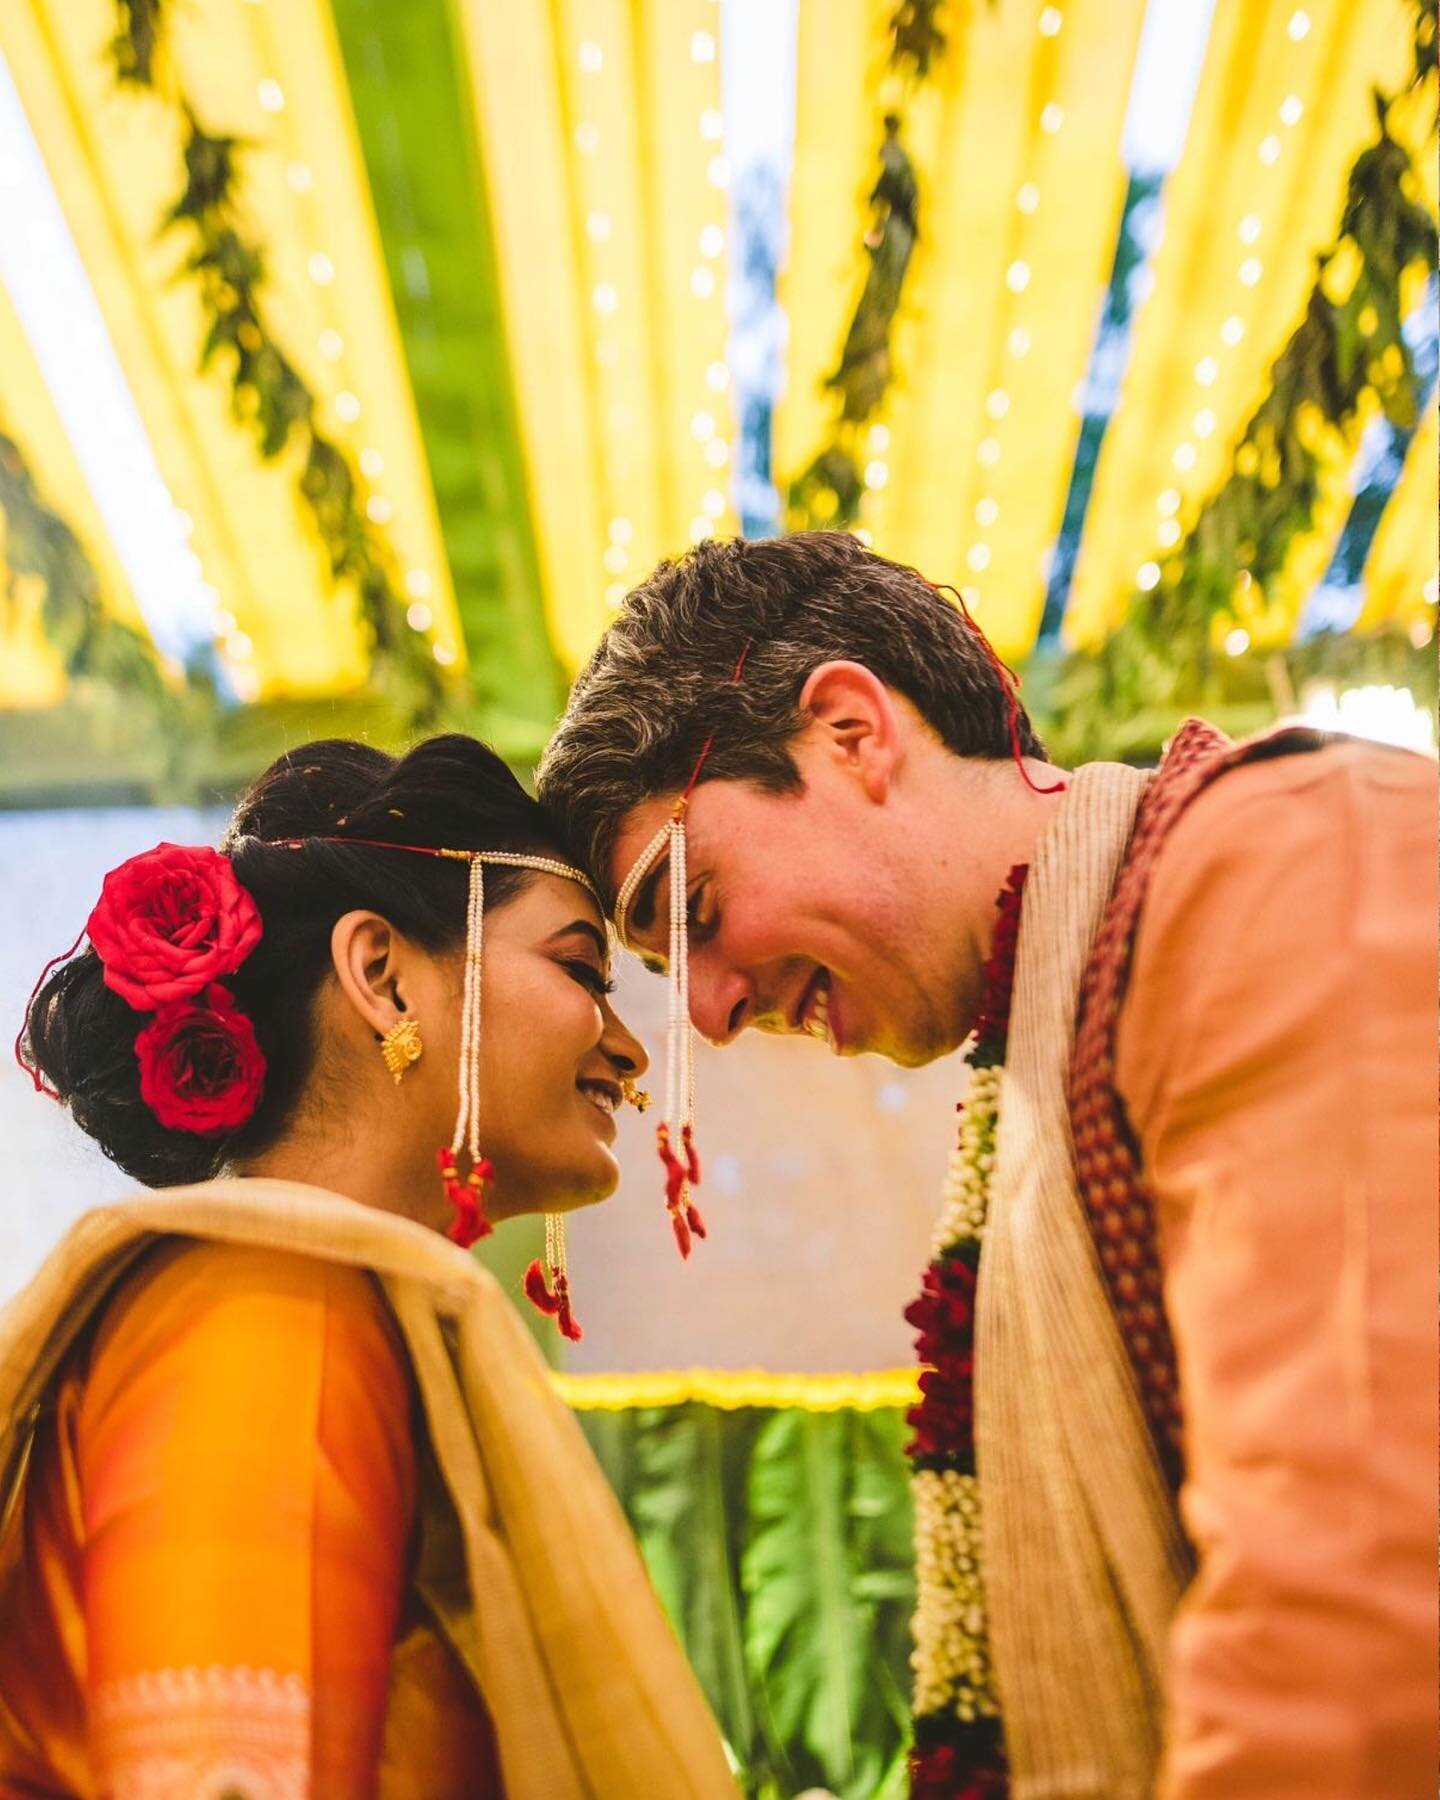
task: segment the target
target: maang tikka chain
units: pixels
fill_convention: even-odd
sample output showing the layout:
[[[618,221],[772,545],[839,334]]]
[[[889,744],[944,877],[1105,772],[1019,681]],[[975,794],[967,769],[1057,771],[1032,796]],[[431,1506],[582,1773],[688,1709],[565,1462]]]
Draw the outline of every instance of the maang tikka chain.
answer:
[[[691,1194],[701,1181],[701,1165],[695,1141],[694,1035],[689,1016],[688,876],[686,824],[689,805],[715,741],[712,731],[702,747],[686,787],[666,821],[636,858],[615,895],[614,928],[623,943],[627,911],[642,882],[664,854],[668,857],[669,891],[669,994],[664,1114],[657,1127],[657,1150],[665,1172],[666,1208],[682,1259],[690,1255],[694,1239],[707,1237],[705,1222]],[[731,678],[731,685],[740,684],[754,640],[742,649]]]

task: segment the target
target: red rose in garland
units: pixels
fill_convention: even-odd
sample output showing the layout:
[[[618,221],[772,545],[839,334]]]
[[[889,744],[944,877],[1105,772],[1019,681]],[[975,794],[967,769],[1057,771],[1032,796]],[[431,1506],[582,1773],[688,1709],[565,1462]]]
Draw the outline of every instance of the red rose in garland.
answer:
[[[925,1271],[921,1295],[905,1309],[904,1317],[917,1331],[917,1353],[921,1363],[934,1364],[942,1356],[968,1343],[973,1328],[977,1270],[961,1257],[952,1257],[941,1263],[932,1263]]]
[[[957,1747],[942,1743],[926,1751],[912,1753],[910,1768],[911,1782],[911,1800],[1004,1800],[1006,1785],[1004,1774],[998,1769],[976,1768],[972,1760]]]
[[[974,1431],[973,1376],[973,1356],[968,1350],[940,1368],[923,1371],[918,1380],[924,1398],[906,1411],[906,1421],[916,1433],[905,1451],[912,1459],[937,1458],[966,1459],[973,1454]]]
[[[915,1435],[905,1449],[914,1466],[919,1602],[913,1623],[916,1745],[909,1764],[911,1800],[1004,1800],[1008,1787],[1000,1702],[989,1651],[979,1486],[974,1443],[975,1320],[977,1284],[996,1153],[1009,1023],[1027,868],[1013,867],[999,896],[992,946],[983,971],[981,1004],[965,1059],[971,1074],[935,1231],[936,1253],[905,1316],[917,1330],[920,1400],[905,1416]]]
[[[249,1018],[237,1009],[227,989],[213,983],[200,996],[161,1008],[136,1040],[141,1096],[164,1127],[207,1136],[234,1129],[251,1118],[262,1094],[266,1064]]]
[[[906,1451],[912,1458],[946,1456],[967,1457],[973,1450],[973,1328],[977,1270],[958,1256],[927,1268],[921,1295],[906,1309],[904,1317],[917,1331],[917,1355],[924,1368],[919,1378],[922,1400],[907,1411],[906,1420],[916,1433]]]
[[[104,966],[104,982],[137,1010],[149,1011],[187,999],[242,964],[263,934],[260,914],[249,892],[238,882],[228,859],[208,847],[183,847],[165,843],[126,861],[106,876],[101,896],[86,925],[89,937]]]
[[[1028,865],[1017,865],[1010,872],[998,901],[998,912],[991,949],[984,973],[984,987],[980,1014],[973,1029],[978,1050],[1002,1049],[1008,1032],[1023,897]]]

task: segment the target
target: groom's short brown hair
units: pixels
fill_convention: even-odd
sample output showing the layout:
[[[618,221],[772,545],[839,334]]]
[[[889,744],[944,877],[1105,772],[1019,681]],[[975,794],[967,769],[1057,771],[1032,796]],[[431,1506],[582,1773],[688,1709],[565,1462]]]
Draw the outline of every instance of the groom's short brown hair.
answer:
[[[538,791],[576,851],[603,882],[615,836],[628,811],[652,795],[683,790],[708,737],[715,736],[704,778],[744,779],[774,793],[795,788],[800,778],[787,746],[805,722],[796,702],[811,671],[828,660],[856,660],[910,700],[955,755],[996,760],[1011,754],[1007,694],[997,669],[957,606],[915,571],[867,550],[849,533],[820,531],[771,540],[705,541],[680,559],[662,562],[630,595],[574,685],[568,708],[541,762]],[[1017,718],[1023,753],[1043,759],[1046,754],[1022,707]],[[731,678],[748,644],[742,680]]]

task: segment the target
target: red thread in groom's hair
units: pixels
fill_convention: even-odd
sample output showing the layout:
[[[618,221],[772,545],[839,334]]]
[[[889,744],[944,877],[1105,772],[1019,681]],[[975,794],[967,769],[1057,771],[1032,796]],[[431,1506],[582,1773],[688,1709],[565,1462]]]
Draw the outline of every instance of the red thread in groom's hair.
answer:
[[[696,787],[715,740],[715,734],[712,730],[703,746],[689,781],[681,798],[682,805],[689,800]],[[754,643],[753,638],[745,642],[730,679],[730,685],[738,685],[743,675],[746,664]]]
[[[1038,787],[1026,767],[1019,732],[1019,700],[1020,678],[998,655],[982,630],[974,620],[961,593],[949,584],[929,584],[937,594],[948,593],[954,597],[966,626],[976,638],[1001,683],[1006,699],[1008,733],[1013,759],[1025,783],[1035,794],[1048,795],[1065,791],[1067,783],[1062,779],[1050,787]]]

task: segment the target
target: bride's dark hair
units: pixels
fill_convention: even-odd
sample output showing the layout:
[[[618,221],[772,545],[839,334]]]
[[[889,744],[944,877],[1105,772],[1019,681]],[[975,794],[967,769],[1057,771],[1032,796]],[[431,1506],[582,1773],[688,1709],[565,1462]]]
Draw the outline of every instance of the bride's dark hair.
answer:
[[[572,860],[545,814],[496,753],[472,738],[450,734],[429,740],[398,758],[355,741],[317,740],[282,756],[256,780],[238,804],[221,846],[260,910],[264,929],[258,947],[225,983],[253,1025],[267,1065],[263,1098],[253,1116],[235,1132],[216,1138],[166,1129],[141,1099],[134,1042],[147,1019],[104,984],[100,960],[89,945],[51,976],[31,1002],[22,1038],[31,1062],[107,1156],[143,1184],[161,1186],[201,1181],[272,1143],[285,1129],[314,1068],[313,1000],[331,968],[330,936],[336,920],[352,909],[374,910],[432,953],[458,948],[465,938],[466,865],[334,842],[344,836],[415,845],[534,853]],[[499,866],[486,873],[486,910],[514,896],[534,876]],[[277,839],[313,839],[303,850],[278,848]]]

